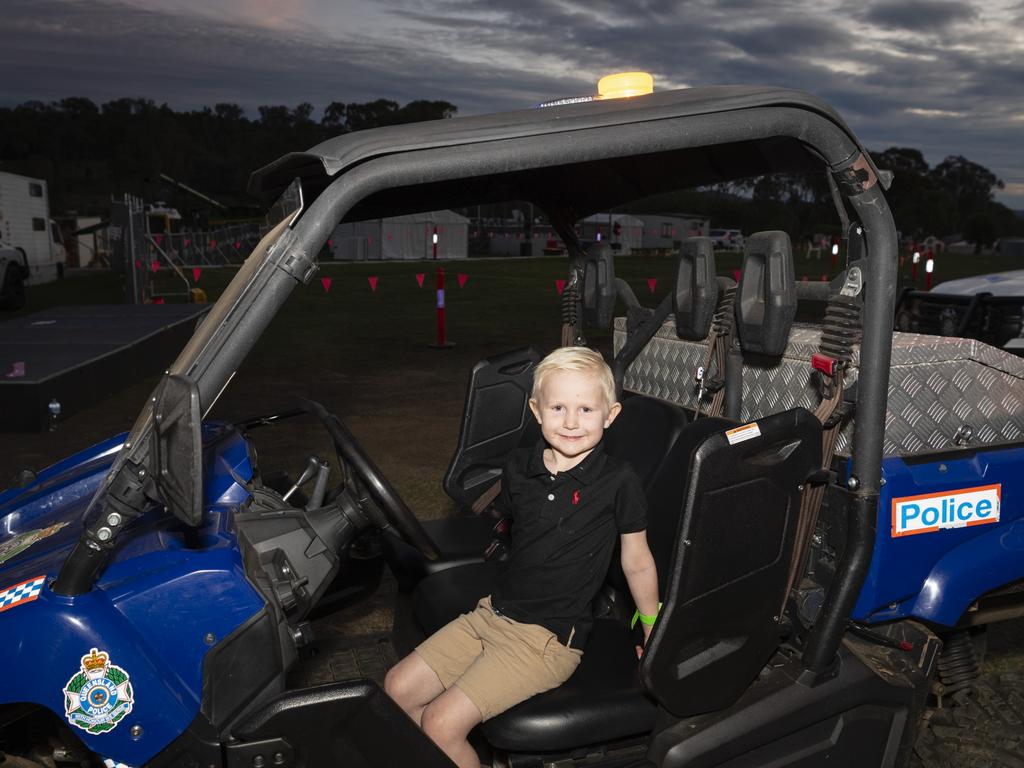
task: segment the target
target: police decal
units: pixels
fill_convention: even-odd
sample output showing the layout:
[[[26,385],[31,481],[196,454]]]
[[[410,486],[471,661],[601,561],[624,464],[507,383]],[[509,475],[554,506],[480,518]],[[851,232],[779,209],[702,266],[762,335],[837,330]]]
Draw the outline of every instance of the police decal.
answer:
[[[124,669],[111,663],[109,653],[93,648],[88,655],[81,657],[81,669],[69,680],[63,692],[66,717],[70,724],[91,734],[97,735],[109,732],[133,709],[133,692],[129,677]]]
[[[941,530],[997,523],[1000,518],[1001,484],[995,484],[892,499],[892,538],[936,532]]]

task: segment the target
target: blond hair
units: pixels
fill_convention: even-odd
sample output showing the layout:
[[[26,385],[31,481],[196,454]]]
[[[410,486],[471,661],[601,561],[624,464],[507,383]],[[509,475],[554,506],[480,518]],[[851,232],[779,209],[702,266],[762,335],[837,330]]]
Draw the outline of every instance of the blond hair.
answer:
[[[597,379],[609,410],[617,401],[613,373],[601,354],[587,347],[573,346],[558,348],[545,357],[535,369],[531,397],[539,402],[541,389],[547,376],[557,371],[572,371],[590,374]]]

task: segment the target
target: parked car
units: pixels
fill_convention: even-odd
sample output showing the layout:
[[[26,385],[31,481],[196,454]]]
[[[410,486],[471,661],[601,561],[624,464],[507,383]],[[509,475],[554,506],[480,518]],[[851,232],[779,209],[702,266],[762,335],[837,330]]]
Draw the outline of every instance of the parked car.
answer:
[[[736,229],[711,229],[709,233],[713,247],[717,250],[742,250],[744,242],[743,236],[740,230]]]

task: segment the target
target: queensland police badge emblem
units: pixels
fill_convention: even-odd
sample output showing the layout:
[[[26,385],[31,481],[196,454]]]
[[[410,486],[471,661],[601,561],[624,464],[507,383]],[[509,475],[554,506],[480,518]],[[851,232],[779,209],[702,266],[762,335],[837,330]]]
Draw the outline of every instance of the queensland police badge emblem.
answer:
[[[111,731],[133,708],[133,692],[127,672],[119,666],[111,664],[109,656],[106,652],[93,648],[88,655],[81,657],[81,668],[68,682],[64,689],[66,717],[69,723],[92,734],[101,734]]]

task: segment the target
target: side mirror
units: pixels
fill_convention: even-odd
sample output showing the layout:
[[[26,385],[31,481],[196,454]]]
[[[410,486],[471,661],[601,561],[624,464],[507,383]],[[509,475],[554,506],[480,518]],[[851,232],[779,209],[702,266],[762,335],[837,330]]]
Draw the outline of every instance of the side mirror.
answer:
[[[154,461],[153,480],[169,511],[182,522],[194,527],[201,523],[203,508],[201,415],[198,387],[194,381],[184,376],[168,374],[164,376],[154,392],[153,403],[153,428],[150,453]]]

